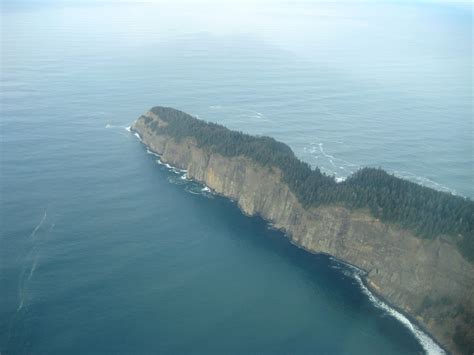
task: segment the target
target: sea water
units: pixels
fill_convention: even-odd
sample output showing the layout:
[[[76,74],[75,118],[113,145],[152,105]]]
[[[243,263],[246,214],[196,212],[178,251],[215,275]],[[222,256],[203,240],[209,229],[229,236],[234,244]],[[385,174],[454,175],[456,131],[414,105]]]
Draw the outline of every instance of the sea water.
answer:
[[[271,136],[290,145],[298,157],[341,180],[362,166],[380,166],[394,174],[443,191],[472,197],[472,170],[471,13],[463,7],[439,4],[322,3],[224,5],[214,2],[199,4],[64,2],[5,1],[2,10],[1,123],[0,352],[10,354],[33,353],[225,353],[412,354],[441,351],[419,328],[368,292],[361,283],[358,272],[328,257],[312,255],[297,248],[262,219],[245,217],[234,203],[213,194],[211,190],[187,178],[183,172],[163,164],[126,129],[134,119],[154,105],[170,106],[244,132]]]

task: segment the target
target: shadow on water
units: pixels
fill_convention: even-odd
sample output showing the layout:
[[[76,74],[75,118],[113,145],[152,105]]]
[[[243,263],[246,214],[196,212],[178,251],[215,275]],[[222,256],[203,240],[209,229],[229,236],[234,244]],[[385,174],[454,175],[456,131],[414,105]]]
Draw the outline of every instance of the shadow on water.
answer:
[[[163,165],[159,165],[159,170],[160,179],[166,179],[171,182],[170,187],[185,195],[184,197],[197,206],[197,213],[212,213],[214,218],[209,223],[223,223],[230,229],[240,228],[237,233],[231,233],[227,235],[240,243],[245,243],[262,252],[270,253],[280,258],[282,262],[289,263],[305,276],[306,280],[313,285],[317,292],[324,293],[324,297],[332,299],[332,303],[336,307],[343,307],[345,311],[362,314],[367,318],[374,320],[374,326],[378,333],[390,339],[401,352],[406,353],[408,348],[414,354],[420,354],[425,352],[420,343],[409,329],[391,315],[384,310],[377,307],[362,290],[360,283],[356,280],[355,275],[358,271],[326,254],[313,254],[291,243],[288,237],[282,232],[273,228],[266,220],[259,216],[247,216],[241,211],[236,202],[222,196],[206,192],[196,193],[206,187],[195,181],[183,179],[180,173]]]

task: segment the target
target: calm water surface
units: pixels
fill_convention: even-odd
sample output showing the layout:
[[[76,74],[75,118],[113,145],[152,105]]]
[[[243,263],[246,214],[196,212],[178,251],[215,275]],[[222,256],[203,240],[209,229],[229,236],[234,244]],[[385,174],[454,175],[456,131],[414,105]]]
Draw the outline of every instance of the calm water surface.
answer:
[[[463,8],[439,5],[324,5],[226,6],[173,6],[137,4],[35,4],[6,2],[2,10],[1,123],[0,352],[9,354],[120,353],[158,352],[169,353],[220,353],[419,354],[435,347],[425,344],[389,312],[376,306],[362,290],[351,270],[324,256],[312,256],[292,246],[279,232],[271,231],[261,219],[244,217],[233,203],[202,191],[202,186],[184,180],[164,167],[125,128],[152,105],[168,105],[245,132],[270,135],[289,144],[298,156],[341,180],[361,166],[381,166],[391,172],[441,190],[472,197],[473,176],[471,62],[471,13]]]

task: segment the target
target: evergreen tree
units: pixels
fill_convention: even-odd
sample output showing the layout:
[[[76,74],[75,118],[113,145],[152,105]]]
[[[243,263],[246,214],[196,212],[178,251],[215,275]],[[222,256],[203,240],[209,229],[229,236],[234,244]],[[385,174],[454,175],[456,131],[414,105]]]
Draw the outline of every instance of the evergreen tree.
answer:
[[[474,261],[474,204],[472,200],[431,189],[397,177],[381,169],[363,168],[355,173],[343,182],[337,183],[334,178],[323,173],[318,168],[313,169],[306,163],[299,160],[287,145],[265,136],[254,136],[231,130],[219,124],[204,122],[181,111],[165,107],[154,107],[151,111],[168,124],[158,127],[157,122],[149,117],[144,117],[144,121],[155,133],[169,135],[178,141],[188,137],[194,138],[199,147],[228,157],[237,156],[245,156],[264,166],[274,167],[280,169],[284,181],[302,204],[306,207],[334,204],[339,204],[351,209],[368,208],[374,216],[386,222],[394,223],[411,230],[420,237],[434,238],[440,235],[449,235],[459,237],[459,250],[469,261]]]

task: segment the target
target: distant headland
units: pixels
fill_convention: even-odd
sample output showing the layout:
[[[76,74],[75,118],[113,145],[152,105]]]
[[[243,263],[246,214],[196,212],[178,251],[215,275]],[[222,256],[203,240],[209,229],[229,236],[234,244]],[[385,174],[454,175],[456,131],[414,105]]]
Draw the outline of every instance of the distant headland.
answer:
[[[188,177],[204,183],[217,193],[235,200],[245,214],[259,215],[287,234],[293,243],[311,252],[330,254],[365,271],[365,283],[371,290],[404,312],[432,334],[445,348],[454,353],[473,353],[474,347],[474,204],[472,200],[431,189],[394,176],[381,169],[363,168],[341,183],[298,159],[287,145],[265,136],[253,136],[228,129],[221,125],[205,122],[176,109],[164,107],[154,107],[135,122],[130,128],[139,135],[150,150],[160,155],[162,160],[181,169],[186,169]]]

